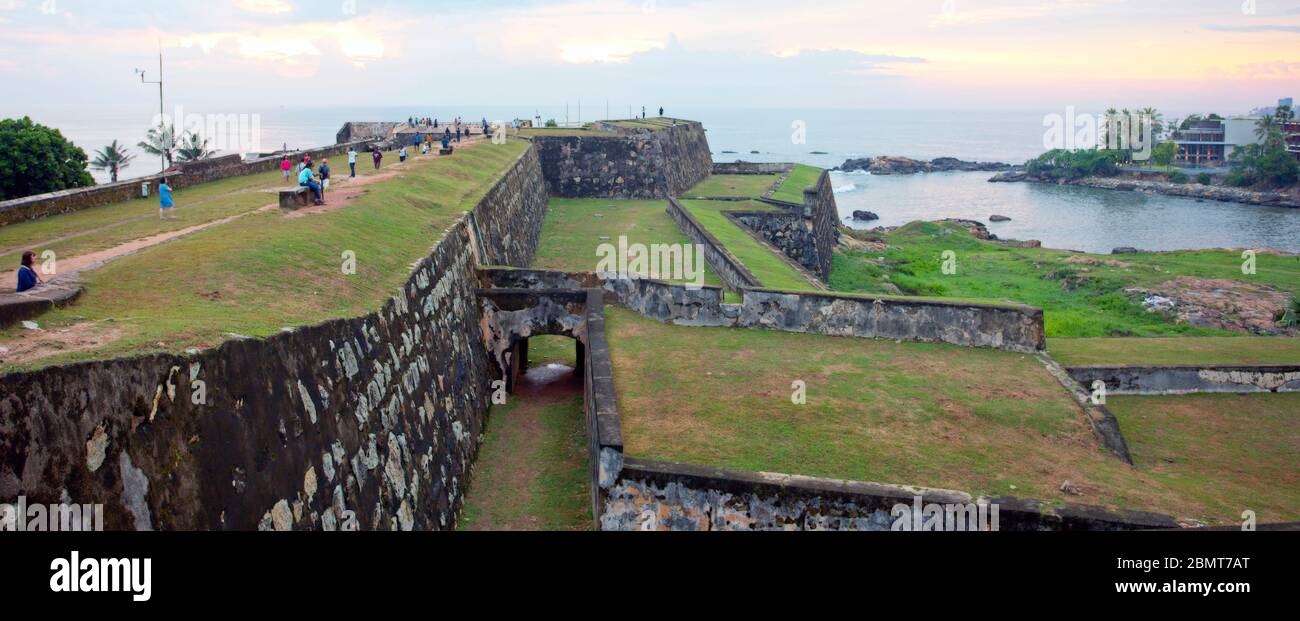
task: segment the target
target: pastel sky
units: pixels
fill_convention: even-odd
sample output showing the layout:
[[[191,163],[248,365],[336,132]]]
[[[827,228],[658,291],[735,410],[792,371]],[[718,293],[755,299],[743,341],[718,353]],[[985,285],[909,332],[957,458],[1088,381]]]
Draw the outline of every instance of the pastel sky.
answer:
[[[699,106],[982,109],[1004,107],[1020,109],[1152,105],[1168,109],[1240,112],[1300,93],[1300,0],[778,0],[635,0],[504,1],[432,0],[0,0],[0,78],[5,108],[71,103],[133,104],[151,97],[132,72],[138,66],[156,76],[158,46],[166,51],[169,104],[259,106],[293,103],[347,104],[604,102]]]

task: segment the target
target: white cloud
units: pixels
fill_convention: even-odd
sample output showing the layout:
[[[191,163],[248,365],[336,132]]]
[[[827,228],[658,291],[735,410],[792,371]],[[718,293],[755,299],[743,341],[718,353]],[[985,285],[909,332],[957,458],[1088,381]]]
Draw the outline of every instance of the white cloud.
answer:
[[[285,0],[234,0],[234,4],[237,8],[247,12],[272,15],[280,14],[289,12],[293,10],[292,5]]]

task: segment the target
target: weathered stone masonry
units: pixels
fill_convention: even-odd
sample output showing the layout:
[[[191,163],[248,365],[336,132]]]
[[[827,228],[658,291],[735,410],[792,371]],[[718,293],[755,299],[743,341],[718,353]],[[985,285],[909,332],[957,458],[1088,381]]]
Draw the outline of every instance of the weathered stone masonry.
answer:
[[[240,339],[191,356],[157,355],[68,365],[0,377],[0,498],[26,495],[31,502],[57,502],[62,498],[104,504],[107,529],[442,529],[452,527],[477,448],[496,368],[483,344],[475,268],[479,237],[491,259],[531,261],[535,238],[524,235],[503,243],[489,231],[472,232],[474,218],[467,215],[455,224],[413,271],[410,280],[380,311],[360,318],[330,321],[260,339]],[[543,194],[489,191],[477,212],[508,212],[539,222],[546,205]],[[498,184],[541,185],[540,169],[530,150]]]
[[[531,139],[538,148],[548,194],[557,197],[592,197],[634,199],[652,199],[678,195],[706,178],[712,169],[711,155],[702,125],[695,122],[681,122],[673,126],[650,132],[629,131],[611,125],[603,129],[623,133],[619,136],[605,135],[540,136]]]

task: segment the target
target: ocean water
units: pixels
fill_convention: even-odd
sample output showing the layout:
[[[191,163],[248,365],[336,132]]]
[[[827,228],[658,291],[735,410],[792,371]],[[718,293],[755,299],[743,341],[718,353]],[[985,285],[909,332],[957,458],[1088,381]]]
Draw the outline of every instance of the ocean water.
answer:
[[[832,173],[841,215],[850,227],[894,226],[918,219],[965,218],[986,222],[993,213],[1010,216],[1013,221],[988,225],[1001,237],[1042,240],[1046,246],[1105,253],[1120,245],[1156,250],[1226,247],[1264,247],[1300,253],[1300,210],[1249,206],[1074,187],[987,183],[990,173],[946,173],[910,176],[879,176]],[[1043,152],[1044,111],[997,111],[666,108],[667,116],[700,120],[706,128],[715,161],[800,162],[832,169],[850,158],[897,154],[924,160],[947,156],[970,160],[1021,163]],[[628,106],[607,106],[597,105],[435,106],[286,106],[245,110],[184,108],[184,114],[255,115],[257,145],[243,145],[242,152],[330,145],[343,122],[355,120],[397,120],[423,115],[445,120],[459,116],[467,120],[533,118],[575,122],[628,117]],[[0,116],[27,116],[58,129],[90,153],[116,139],[134,149],[153,120],[156,109],[119,106],[69,106],[26,109],[0,101]],[[125,179],[157,172],[158,161],[139,153],[133,165],[122,172]],[[854,209],[876,212],[882,220],[863,224],[848,219]],[[657,105],[647,107],[653,116]]]

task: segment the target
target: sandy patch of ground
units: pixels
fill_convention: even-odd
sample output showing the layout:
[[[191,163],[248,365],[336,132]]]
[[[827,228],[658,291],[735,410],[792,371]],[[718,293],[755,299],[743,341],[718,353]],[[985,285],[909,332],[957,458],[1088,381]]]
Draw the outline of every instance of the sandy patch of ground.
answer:
[[[29,363],[55,354],[94,349],[122,338],[122,328],[105,326],[94,322],[83,322],[64,328],[54,329],[24,330],[15,338],[6,341],[0,347],[0,365],[17,365]]]
[[[1149,289],[1130,289],[1126,291],[1143,295],[1141,302],[1148,310],[1167,312],[1176,315],[1178,322],[1200,327],[1206,327],[1259,334],[1287,334],[1297,332],[1278,326],[1275,319],[1290,301],[1292,294],[1267,285],[1248,283],[1225,279],[1210,279],[1182,276]]]

